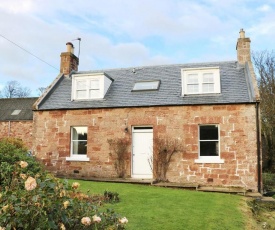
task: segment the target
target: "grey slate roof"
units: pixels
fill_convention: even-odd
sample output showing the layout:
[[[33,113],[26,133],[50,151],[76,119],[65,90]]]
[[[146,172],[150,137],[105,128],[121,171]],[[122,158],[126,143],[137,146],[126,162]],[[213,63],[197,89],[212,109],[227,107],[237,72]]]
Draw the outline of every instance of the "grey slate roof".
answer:
[[[239,66],[238,61],[228,61],[226,62],[198,63],[189,64],[167,65],[153,66],[135,67],[135,73],[132,72],[133,68],[113,69],[99,70],[95,71],[79,72],[77,73],[93,73],[104,72],[114,80],[104,99],[98,100],[75,101],[71,101],[71,95],[72,79],[68,76],[62,76],[55,85],[40,102],[38,106],[38,110],[67,109],[94,108],[134,107],[146,106],[181,105],[210,104],[243,103],[248,103],[253,102],[251,84],[247,73],[244,66]],[[200,67],[220,67],[221,89],[221,94],[195,95],[181,96],[181,68],[198,68]],[[132,92],[133,87],[135,82],[144,80],[161,80],[159,91],[146,91]]]
[[[38,98],[34,97],[36,98],[6,98],[0,99],[0,121],[7,121],[26,120],[31,120],[33,119],[33,115],[32,106]],[[19,114],[17,115],[10,115],[12,114],[14,110],[21,110]]]

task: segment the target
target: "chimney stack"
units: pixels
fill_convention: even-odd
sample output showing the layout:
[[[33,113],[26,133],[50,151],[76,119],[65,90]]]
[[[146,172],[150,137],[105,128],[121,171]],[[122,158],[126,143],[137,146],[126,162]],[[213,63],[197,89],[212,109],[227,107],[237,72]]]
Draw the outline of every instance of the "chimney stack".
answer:
[[[240,38],[239,36],[236,47],[237,53],[237,59],[240,64],[245,64],[247,62],[251,62],[250,41],[251,42],[250,38],[246,38],[245,36],[245,32],[242,28],[239,33],[240,34]]]
[[[74,71],[78,71],[79,58],[74,55],[74,47],[72,43],[71,42],[67,42],[66,44],[67,48],[67,52],[62,52],[60,56],[61,57],[60,68],[60,73],[62,73],[66,75],[70,74],[70,72],[74,70]]]

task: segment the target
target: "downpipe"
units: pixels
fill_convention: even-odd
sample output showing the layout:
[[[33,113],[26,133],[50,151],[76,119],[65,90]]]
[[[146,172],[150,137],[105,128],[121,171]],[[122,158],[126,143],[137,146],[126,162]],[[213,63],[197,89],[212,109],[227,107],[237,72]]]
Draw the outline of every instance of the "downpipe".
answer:
[[[261,158],[261,147],[260,140],[261,142],[260,135],[260,118],[259,105],[259,101],[256,101],[256,124],[257,146],[257,162],[258,180],[258,192],[261,193],[262,193],[262,175]]]

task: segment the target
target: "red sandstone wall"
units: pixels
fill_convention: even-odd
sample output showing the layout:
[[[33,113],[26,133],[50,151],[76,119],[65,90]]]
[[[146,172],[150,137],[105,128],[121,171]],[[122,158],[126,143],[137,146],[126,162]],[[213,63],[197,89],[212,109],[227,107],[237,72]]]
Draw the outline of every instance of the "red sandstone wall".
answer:
[[[6,122],[1,121],[0,124],[0,138],[7,137],[12,137],[22,139],[23,141],[30,150],[32,147],[32,135],[33,121],[12,121],[9,123],[8,121]]]
[[[131,141],[131,126],[140,125],[152,125],[154,137],[167,135],[180,139],[185,148],[183,152],[175,154],[167,176],[170,182],[197,183],[204,185],[227,186],[239,186],[257,191],[257,161],[256,140],[255,105],[215,105],[211,106],[187,106],[135,108],[75,110],[51,111],[38,111],[34,113],[34,150],[37,155],[47,166],[50,170],[61,175],[71,176],[76,175],[73,170],[79,170],[77,176],[94,177],[116,177],[114,163],[109,155],[110,150],[107,140],[113,138],[128,137]],[[198,124],[218,124],[220,128],[220,157],[226,161],[222,164],[211,164],[193,163],[198,157]],[[70,156],[70,126],[88,126],[88,156],[91,162],[68,162],[65,158]],[[131,150],[127,164],[127,174],[131,177]],[[123,132],[127,125],[129,133]]]

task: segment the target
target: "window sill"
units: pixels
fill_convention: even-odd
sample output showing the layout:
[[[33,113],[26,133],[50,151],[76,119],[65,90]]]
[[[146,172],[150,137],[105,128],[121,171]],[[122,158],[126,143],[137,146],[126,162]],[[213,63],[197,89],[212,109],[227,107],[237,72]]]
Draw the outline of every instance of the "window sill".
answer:
[[[224,159],[215,159],[211,158],[213,159],[195,159],[195,163],[215,163],[219,164],[224,163]]]
[[[82,162],[86,161],[86,162],[91,160],[86,156],[72,156],[70,157],[66,157],[66,161],[82,161]]]
[[[221,92],[214,92],[212,93],[186,93],[181,95],[181,97],[186,97],[199,96],[197,97],[202,96],[220,96],[221,94]]]
[[[77,102],[82,101],[86,102],[84,101],[105,101],[106,99],[101,97],[99,98],[92,98],[78,99],[74,98],[70,101],[76,101]]]

